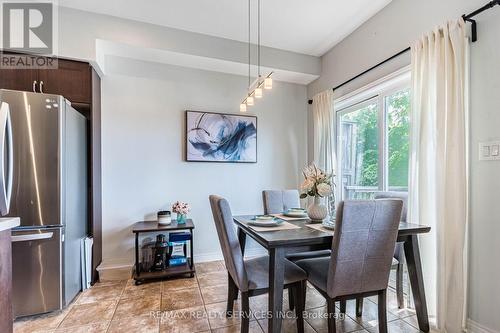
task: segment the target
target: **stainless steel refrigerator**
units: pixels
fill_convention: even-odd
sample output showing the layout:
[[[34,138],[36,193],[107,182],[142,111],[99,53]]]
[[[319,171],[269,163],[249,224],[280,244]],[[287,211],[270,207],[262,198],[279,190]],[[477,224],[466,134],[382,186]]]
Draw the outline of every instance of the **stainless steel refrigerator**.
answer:
[[[63,96],[6,90],[0,90],[0,184],[0,212],[6,216],[19,216],[22,224],[12,232],[13,287],[14,316],[18,317],[42,313],[61,309],[71,301],[82,288],[81,273],[81,240],[86,236],[87,216],[87,158],[86,119],[71,106]]]

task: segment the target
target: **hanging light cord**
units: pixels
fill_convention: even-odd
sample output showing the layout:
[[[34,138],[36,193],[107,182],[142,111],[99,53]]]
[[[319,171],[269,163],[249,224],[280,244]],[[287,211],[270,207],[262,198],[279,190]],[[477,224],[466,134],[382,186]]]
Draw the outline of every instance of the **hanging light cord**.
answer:
[[[247,90],[251,89],[250,88],[251,82],[250,74],[251,76],[251,64],[250,66],[251,58],[251,22],[251,12],[250,14],[251,8],[251,4],[250,0],[248,0],[248,86]]]
[[[258,76],[260,80],[261,74],[261,70],[260,66],[261,60],[261,0],[258,0]]]

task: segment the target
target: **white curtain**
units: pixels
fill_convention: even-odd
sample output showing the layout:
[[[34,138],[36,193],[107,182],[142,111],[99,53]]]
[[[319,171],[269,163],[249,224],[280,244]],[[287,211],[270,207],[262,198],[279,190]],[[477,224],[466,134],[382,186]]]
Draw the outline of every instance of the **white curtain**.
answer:
[[[465,328],[467,269],[468,179],[468,43],[464,21],[460,19],[437,28],[413,44],[412,49],[412,96],[410,179],[410,222],[431,225],[431,233],[420,237],[427,299],[430,315],[436,319],[435,324],[438,330],[451,333],[460,332]]]
[[[327,172],[332,172],[336,175],[336,160],[335,137],[335,133],[336,119],[333,108],[333,92],[330,88],[329,90],[316,94],[313,98],[313,110],[314,142],[314,152],[313,156],[315,164]],[[330,213],[334,212],[335,199],[333,195],[328,198],[326,203]],[[333,181],[337,181],[336,176]]]

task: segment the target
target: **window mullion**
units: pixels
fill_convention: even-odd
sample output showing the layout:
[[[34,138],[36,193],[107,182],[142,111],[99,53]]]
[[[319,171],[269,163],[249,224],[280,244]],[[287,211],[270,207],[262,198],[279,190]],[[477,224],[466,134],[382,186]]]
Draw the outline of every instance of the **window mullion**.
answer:
[[[388,191],[388,160],[387,137],[387,114],[385,102],[385,96],[381,94],[378,97],[378,103],[379,107],[378,114],[379,153],[379,167],[378,169],[379,185],[378,187],[379,191]]]

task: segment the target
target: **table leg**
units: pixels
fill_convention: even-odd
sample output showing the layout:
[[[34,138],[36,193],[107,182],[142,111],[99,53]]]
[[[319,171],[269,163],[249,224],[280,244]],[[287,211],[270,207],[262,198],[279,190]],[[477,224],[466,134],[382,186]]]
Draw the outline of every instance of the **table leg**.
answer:
[[[406,240],[404,244],[404,249],[408,270],[409,277],[413,295],[416,313],[420,330],[424,332],[429,332],[429,321],[427,309],[423,278],[421,261],[418,242],[418,235],[411,235]]]
[[[284,248],[276,248],[268,249],[270,258],[269,263],[269,296],[268,311],[270,311],[271,316],[268,320],[268,332],[277,333],[281,333],[282,315],[283,292],[284,282]]]
[[[194,264],[194,252],[193,248],[194,240],[194,234],[192,229],[191,231],[190,248],[190,260],[191,258],[190,265],[190,269],[193,270]],[[192,276],[192,273],[191,274]]]
[[[140,273],[139,253],[139,233],[135,233],[135,263],[136,277],[139,277]]]
[[[244,256],[246,240],[246,234],[242,229],[238,227],[238,238],[242,254],[242,256]]]

